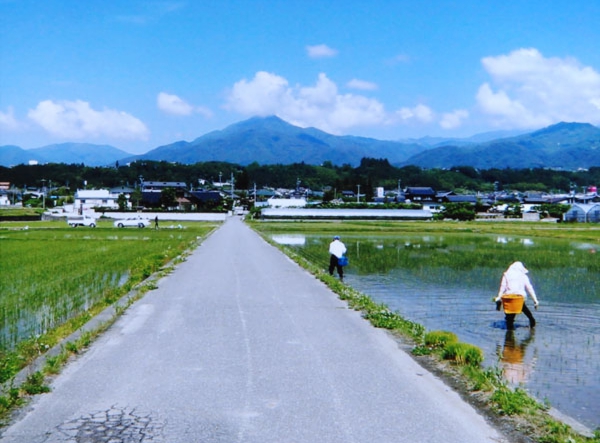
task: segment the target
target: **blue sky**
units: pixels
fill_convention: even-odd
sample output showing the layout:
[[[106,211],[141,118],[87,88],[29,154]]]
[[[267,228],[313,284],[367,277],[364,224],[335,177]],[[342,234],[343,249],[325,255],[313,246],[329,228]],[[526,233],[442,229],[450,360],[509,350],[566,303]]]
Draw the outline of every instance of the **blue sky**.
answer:
[[[385,139],[431,136],[461,137],[494,130],[535,129],[565,120],[600,124],[600,0],[453,0],[327,0],[164,0],[0,0],[0,145],[12,144],[28,149],[64,141],[109,144],[134,154],[180,140],[190,141],[206,133],[253,116],[276,115],[295,125],[316,127],[333,134],[349,134]]]

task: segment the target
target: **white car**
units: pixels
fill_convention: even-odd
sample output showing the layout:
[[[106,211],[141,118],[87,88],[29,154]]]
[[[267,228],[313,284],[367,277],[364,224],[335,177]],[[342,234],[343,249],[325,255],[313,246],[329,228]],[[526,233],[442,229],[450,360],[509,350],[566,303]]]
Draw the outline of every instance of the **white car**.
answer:
[[[72,216],[67,219],[67,221],[68,225],[72,227],[83,226],[88,226],[92,228],[96,227],[97,223],[96,219],[87,215],[82,215],[84,216]]]
[[[150,225],[150,220],[137,216],[135,217],[130,217],[125,219],[115,220],[113,224],[114,226],[119,228],[128,227],[137,227],[142,228],[146,227]]]

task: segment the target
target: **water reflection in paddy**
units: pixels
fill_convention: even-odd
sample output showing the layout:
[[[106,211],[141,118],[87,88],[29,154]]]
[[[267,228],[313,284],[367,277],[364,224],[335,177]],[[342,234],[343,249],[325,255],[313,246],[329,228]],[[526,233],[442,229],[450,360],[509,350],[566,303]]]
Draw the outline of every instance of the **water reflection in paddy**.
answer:
[[[462,341],[478,345],[485,353],[485,365],[503,367],[507,380],[516,385],[521,384],[533,395],[571,416],[593,429],[600,426],[600,275],[596,245],[573,243],[564,240],[532,239],[476,235],[462,236],[408,235],[404,237],[371,236],[367,237],[346,237],[341,239],[346,243],[351,264],[346,270],[346,283],[397,311],[406,318],[422,324],[429,330],[443,329],[456,333]],[[505,330],[503,313],[497,312],[491,300],[497,293],[501,275],[511,261],[522,260],[530,270],[530,277],[540,300],[540,309],[534,312],[532,301],[527,302],[538,322],[536,329],[530,331],[525,315],[516,316],[516,331],[509,333]],[[326,267],[329,237],[287,235],[294,240],[287,243],[309,259]]]

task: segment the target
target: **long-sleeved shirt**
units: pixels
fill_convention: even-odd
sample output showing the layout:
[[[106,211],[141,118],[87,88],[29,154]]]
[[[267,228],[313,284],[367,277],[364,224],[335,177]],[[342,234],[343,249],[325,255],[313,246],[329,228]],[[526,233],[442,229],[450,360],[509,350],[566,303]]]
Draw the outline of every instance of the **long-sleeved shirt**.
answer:
[[[502,277],[498,294],[496,301],[499,301],[504,294],[516,294],[521,295],[526,299],[528,294],[531,296],[535,304],[538,305],[538,300],[534,289],[527,274],[528,271],[521,262],[514,262],[507,270]]]
[[[338,258],[342,257],[346,252],[347,250],[345,245],[341,241],[336,239],[330,243],[329,249],[329,253],[336,256]]]

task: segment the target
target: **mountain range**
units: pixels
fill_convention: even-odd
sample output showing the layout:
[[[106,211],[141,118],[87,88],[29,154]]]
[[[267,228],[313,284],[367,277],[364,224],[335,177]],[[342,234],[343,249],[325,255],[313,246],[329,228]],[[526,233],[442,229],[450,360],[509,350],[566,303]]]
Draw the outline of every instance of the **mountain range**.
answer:
[[[11,166],[21,164],[28,164],[31,160],[40,164],[49,163],[84,164],[90,166],[100,166],[113,165],[116,161],[132,154],[109,145],[100,145],[84,143],[62,143],[49,145],[43,147],[25,150],[17,146],[11,145],[0,146],[0,166]]]
[[[57,144],[29,150],[14,146],[0,146],[0,165],[9,166],[28,162],[34,159],[41,163],[83,163],[89,166],[106,166],[140,160],[170,161],[187,164],[210,161],[222,161],[245,165],[255,162],[262,164],[286,164],[302,162],[315,165],[328,161],[336,165],[349,164],[356,167],[362,158],[385,158],[395,166],[413,165],[429,168],[449,168],[455,166],[471,166],[484,169],[497,168],[527,168],[538,167],[572,169],[600,166],[600,128],[587,123],[560,123],[529,133],[507,132],[486,133],[463,139],[426,138],[395,141],[386,141],[362,137],[332,135],[314,128],[300,128],[273,116],[252,118],[206,134],[190,142],[180,141],[155,148],[142,155],[132,155],[113,146],[70,143]]]

